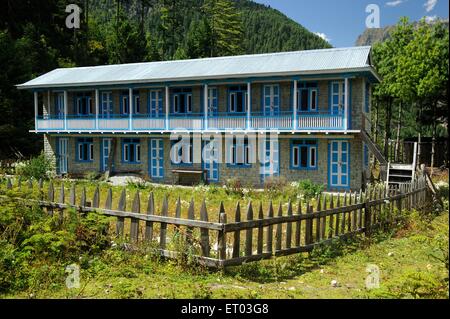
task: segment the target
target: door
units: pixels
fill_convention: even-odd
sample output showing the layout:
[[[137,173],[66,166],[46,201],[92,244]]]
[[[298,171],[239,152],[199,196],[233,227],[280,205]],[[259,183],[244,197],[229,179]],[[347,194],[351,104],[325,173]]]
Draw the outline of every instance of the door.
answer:
[[[104,138],[102,139],[101,164],[101,169],[104,173],[107,170],[108,166],[109,156],[111,149],[112,139],[110,138]]]
[[[150,116],[156,118],[161,117],[162,115],[162,91],[160,90],[151,90],[150,93]]]
[[[58,148],[59,170],[59,174],[67,174],[68,172],[68,138],[59,138],[58,141]]]
[[[279,86],[277,85],[265,85],[264,88],[264,107],[265,115],[270,116],[278,115],[279,113]]]
[[[330,170],[329,183],[332,188],[349,188],[349,141],[330,141],[330,154],[329,152],[330,160]]]
[[[266,141],[263,157],[261,164],[260,170],[261,180],[263,183],[269,177],[275,176],[279,175],[279,144],[278,140],[273,140],[269,141]]]
[[[150,167],[150,176],[154,179],[162,179],[164,176],[164,156],[163,139],[154,138],[150,140],[150,144],[149,151],[150,149],[150,154],[149,158],[150,162],[149,169]]]
[[[332,85],[331,99],[332,103],[331,108],[332,114],[343,114],[345,100],[345,96],[344,92],[345,88],[344,85],[344,81],[338,81],[336,82],[332,82],[331,87]]]
[[[218,105],[217,88],[208,88],[208,115],[211,116],[217,116],[218,114]]]
[[[206,170],[206,181],[211,182],[217,182],[219,179],[219,172],[218,145],[217,141],[214,140],[204,143],[202,161],[203,159],[203,169]]]
[[[64,111],[65,113],[64,106],[64,94],[62,93],[57,93],[56,98],[56,114],[59,119],[65,118],[64,117]]]
[[[101,95],[101,114],[103,118],[111,118],[113,114],[113,107],[112,96],[112,92],[102,92]]]

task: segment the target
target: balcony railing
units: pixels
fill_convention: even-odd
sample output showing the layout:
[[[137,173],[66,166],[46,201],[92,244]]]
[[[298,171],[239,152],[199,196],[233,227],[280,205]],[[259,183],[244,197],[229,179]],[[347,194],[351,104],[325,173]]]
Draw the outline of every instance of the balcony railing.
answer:
[[[341,114],[332,114],[328,112],[298,112],[296,120],[292,112],[279,112],[274,114],[252,113],[249,118],[246,113],[219,113],[205,117],[204,113],[169,114],[167,118],[165,114],[134,114],[131,119],[128,115],[102,115],[97,118],[91,115],[87,116],[70,115],[66,117],[45,115],[36,118],[36,131],[43,131],[137,131],[172,131],[183,130],[200,131],[205,130],[218,131],[241,130],[269,130],[300,131],[345,130],[345,117]]]

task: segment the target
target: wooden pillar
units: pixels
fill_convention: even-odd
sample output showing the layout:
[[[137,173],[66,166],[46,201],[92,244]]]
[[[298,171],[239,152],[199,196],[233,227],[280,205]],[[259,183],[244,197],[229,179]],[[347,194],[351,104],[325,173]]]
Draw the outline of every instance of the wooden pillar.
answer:
[[[129,129],[131,132],[133,128],[132,125],[133,107],[133,88],[129,88]]]
[[[349,80],[346,76],[345,80],[344,89],[344,128],[347,132],[348,126],[348,115],[349,89]]]
[[[247,129],[248,131],[251,127],[251,121],[250,123],[251,115],[251,82],[248,82],[247,85]]]
[[[36,90],[34,93],[34,104],[35,120],[35,129],[36,131],[38,127],[37,123],[38,115],[38,93]]]
[[[96,130],[98,130],[99,124],[99,90],[97,89],[96,88],[95,93],[95,126]]]
[[[165,88],[165,127],[167,132],[169,129],[169,103],[170,99],[169,94],[169,86],[166,85]]]
[[[297,104],[298,102],[297,98],[298,82],[297,80],[294,80],[293,100],[293,128],[294,132],[297,128],[298,126],[298,114],[297,110],[298,106]]]
[[[67,130],[67,123],[68,107],[68,94],[66,89],[64,92],[64,129]]]
[[[208,84],[204,84],[204,129],[207,130],[208,128],[208,111],[209,103],[208,99],[209,95],[208,88]]]

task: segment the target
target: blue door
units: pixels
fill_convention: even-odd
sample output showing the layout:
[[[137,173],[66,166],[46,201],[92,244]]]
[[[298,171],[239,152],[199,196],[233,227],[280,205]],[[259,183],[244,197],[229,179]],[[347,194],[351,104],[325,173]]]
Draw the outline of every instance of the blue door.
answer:
[[[279,175],[279,144],[278,140],[270,140],[265,142],[265,149],[263,153],[263,158],[261,161],[260,173],[261,177],[261,181],[264,182],[268,177],[277,176]]]
[[[218,143],[215,139],[210,141],[205,141],[203,145],[202,163],[203,168],[206,172],[206,176],[205,180],[209,182],[219,182],[219,156]]]
[[[58,150],[57,155],[58,153],[58,173],[62,175],[63,174],[67,174],[68,172],[68,138],[59,138],[57,141],[57,146]]]
[[[163,116],[162,107],[163,103],[162,90],[150,90],[149,98],[150,96],[149,105],[149,112],[151,117],[156,118]]]
[[[217,116],[218,114],[218,103],[217,88],[208,88],[208,115],[211,116]]]
[[[103,172],[107,170],[108,166],[109,156],[111,149],[112,139],[110,138],[104,138],[102,139],[101,152],[101,171]]]
[[[160,179],[164,178],[164,154],[163,139],[159,138],[151,138],[150,143],[149,151],[150,149],[150,154],[149,158],[150,162],[149,169],[150,167],[150,176],[154,179]]]
[[[329,183],[332,188],[349,188],[349,175],[350,177],[349,158],[350,154],[349,149],[349,142],[347,141],[335,140],[337,141],[330,141],[329,158],[330,171],[329,172]]]
[[[59,119],[65,118],[64,117],[64,111],[65,113],[64,106],[64,93],[57,93],[56,98],[56,114]]]
[[[331,86],[331,108],[332,114],[343,114],[344,109],[345,97],[345,93],[344,95],[345,90],[344,81],[335,81],[337,82],[332,82]]]
[[[264,111],[266,116],[271,116],[278,115],[279,113],[279,85],[264,85]]]

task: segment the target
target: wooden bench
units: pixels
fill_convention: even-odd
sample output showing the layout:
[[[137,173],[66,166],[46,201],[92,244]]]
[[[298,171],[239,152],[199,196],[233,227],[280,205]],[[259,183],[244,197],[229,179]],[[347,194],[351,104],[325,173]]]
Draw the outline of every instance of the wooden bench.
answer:
[[[188,185],[190,186],[198,184],[204,181],[204,176],[205,170],[201,169],[174,169],[176,170],[172,170],[172,171],[174,178],[174,182],[175,184],[184,185]]]

